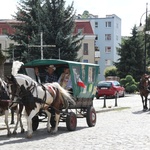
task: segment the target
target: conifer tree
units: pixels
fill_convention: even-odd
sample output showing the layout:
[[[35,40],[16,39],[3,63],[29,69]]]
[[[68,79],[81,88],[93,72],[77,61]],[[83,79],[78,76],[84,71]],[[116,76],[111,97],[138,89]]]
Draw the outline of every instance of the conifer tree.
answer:
[[[39,47],[40,48],[34,47],[41,44],[41,38],[40,36],[42,32],[43,34],[43,45],[44,45],[48,46],[43,48],[43,57],[47,59],[52,58],[58,59],[59,57],[59,51],[60,53],[60,58],[66,60],[77,60],[77,53],[79,50],[81,46],[81,40],[84,38],[79,38],[79,34],[73,35],[73,33],[75,25],[75,13],[73,7],[73,2],[72,5],[65,8],[65,1],[63,0],[21,0],[18,7],[18,11],[14,16],[14,17],[19,23],[18,25],[14,25],[15,31],[16,31],[14,35],[10,35],[11,39],[16,41],[19,45],[14,47],[15,54],[17,54],[14,56],[25,62],[31,60],[36,59],[40,59],[41,57],[41,48]],[[51,45],[55,45],[57,47],[48,47]]]
[[[6,59],[6,58],[3,54],[1,50],[0,51],[0,78],[4,79],[4,63]]]
[[[114,63],[117,69],[118,75],[121,78],[125,78],[126,75],[132,75],[136,81],[140,81],[139,80],[141,76],[144,72],[144,58],[143,43],[142,41],[143,37],[139,34],[141,33],[137,32],[137,28],[135,25],[132,30],[132,36],[127,39],[126,39],[122,42],[121,46],[118,50],[118,54],[120,57],[118,61],[119,62]]]

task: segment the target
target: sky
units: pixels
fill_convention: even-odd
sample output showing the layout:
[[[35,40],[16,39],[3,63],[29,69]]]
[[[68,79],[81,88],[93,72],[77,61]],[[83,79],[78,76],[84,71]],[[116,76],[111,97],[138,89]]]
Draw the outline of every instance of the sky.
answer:
[[[134,26],[135,25],[138,27],[140,23],[140,19],[143,24],[145,24],[144,23],[146,16],[144,13],[146,12],[146,3],[148,3],[148,0],[65,0],[66,2],[66,6],[71,5],[72,2],[74,2],[73,7],[74,7],[74,11],[76,11],[76,15],[81,14],[86,10],[90,12],[89,13],[94,15],[98,15],[99,18],[105,18],[107,14],[108,15],[114,14],[118,16],[121,20],[121,35],[124,36],[130,36],[131,34],[132,29]],[[17,1],[20,1],[18,0],[5,0],[1,3],[0,8],[0,19],[11,19],[13,14],[16,12]],[[150,12],[150,1],[148,5],[148,16]],[[143,18],[142,16],[143,14]]]

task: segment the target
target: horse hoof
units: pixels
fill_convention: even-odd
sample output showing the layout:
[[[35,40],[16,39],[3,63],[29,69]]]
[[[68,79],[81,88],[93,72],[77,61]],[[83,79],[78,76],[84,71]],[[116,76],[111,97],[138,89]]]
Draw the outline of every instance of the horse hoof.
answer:
[[[14,122],[13,120],[10,124],[11,125],[16,123]]]
[[[58,133],[57,132],[57,129],[56,131],[53,127],[53,129],[51,129],[51,133],[54,134]]]
[[[32,138],[32,135],[30,134],[31,135],[28,135],[25,137],[29,139]]]
[[[7,135],[9,138],[11,134],[11,132],[8,132]]]
[[[21,133],[24,133],[26,131],[23,129],[22,128]]]
[[[13,134],[16,135],[18,133],[15,131],[13,131]]]

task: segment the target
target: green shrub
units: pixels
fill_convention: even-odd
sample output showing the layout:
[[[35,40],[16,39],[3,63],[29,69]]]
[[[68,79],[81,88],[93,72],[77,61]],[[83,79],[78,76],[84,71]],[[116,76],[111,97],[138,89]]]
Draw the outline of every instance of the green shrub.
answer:
[[[124,86],[127,93],[133,93],[137,91],[138,89],[138,84],[140,83],[135,82],[135,81],[131,75],[127,75],[126,77],[121,79],[120,82],[120,84]]]

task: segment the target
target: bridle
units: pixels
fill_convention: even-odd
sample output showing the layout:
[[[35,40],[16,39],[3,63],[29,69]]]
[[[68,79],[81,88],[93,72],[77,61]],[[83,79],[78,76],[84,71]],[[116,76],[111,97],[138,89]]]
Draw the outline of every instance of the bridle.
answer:
[[[0,100],[4,100],[2,99],[6,100],[7,99],[8,100],[9,99],[7,87],[6,81],[5,83],[1,78],[0,80]]]

